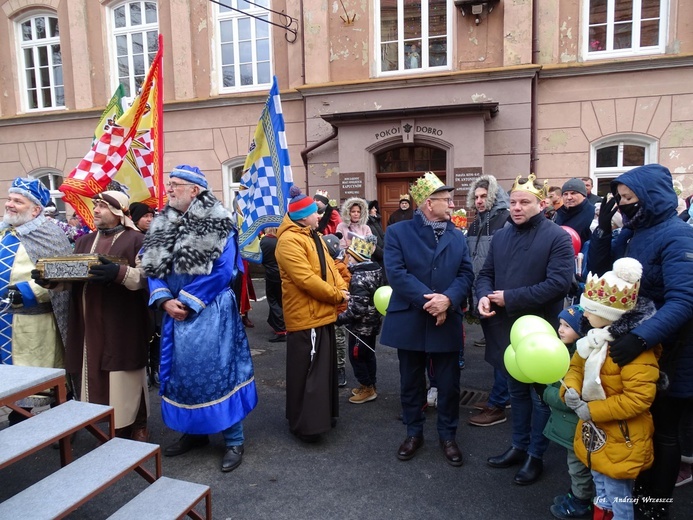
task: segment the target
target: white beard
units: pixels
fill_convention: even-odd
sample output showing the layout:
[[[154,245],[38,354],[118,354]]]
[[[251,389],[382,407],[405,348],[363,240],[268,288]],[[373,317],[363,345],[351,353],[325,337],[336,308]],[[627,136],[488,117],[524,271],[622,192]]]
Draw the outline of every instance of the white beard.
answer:
[[[26,211],[23,213],[19,213],[15,214],[5,213],[3,216],[3,222],[11,226],[16,227],[20,226],[32,220],[32,216],[30,211]]]

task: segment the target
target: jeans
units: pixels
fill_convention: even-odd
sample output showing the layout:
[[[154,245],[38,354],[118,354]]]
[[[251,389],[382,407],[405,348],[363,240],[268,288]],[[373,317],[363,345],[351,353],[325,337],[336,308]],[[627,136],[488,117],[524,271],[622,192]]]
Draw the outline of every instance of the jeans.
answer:
[[[361,385],[368,386],[375,385],[377,381],[376,377],[377,365],[375,352],[371,348],[375,349],[376,341],[376,335],[366,336],[358,336],[361,340],[371,347],[366,346],[353,335],[349,333],[349,358],[356,378]]]
[[[494,368],[494,381],[488,400],[488,405],[494,407],[504,409],[510,398],[508,387],[508,375],[504,368]]]
[[[596,489],[595,505],[601,509],[612,510],[615,519],[622,520],[634,520],[634,513],[632,493],[633,480],[626,479],[624,480],[613,479],[596,471],[592,470],[592,474]]]
[[[541,459],[549,444],[549,440],[542,434],[551,414],[549,406],[542,402],[531,384],[522,383],[509,376],[508,381],[508,386],[512,408],[512,447],[526,451],[530,456]]]
[[[224,437],[226,447],[229,448],[233,446],[239,446],[244,444],[244,440],[243,427],[242,421],[239,422],[224,430],[222,433]]]

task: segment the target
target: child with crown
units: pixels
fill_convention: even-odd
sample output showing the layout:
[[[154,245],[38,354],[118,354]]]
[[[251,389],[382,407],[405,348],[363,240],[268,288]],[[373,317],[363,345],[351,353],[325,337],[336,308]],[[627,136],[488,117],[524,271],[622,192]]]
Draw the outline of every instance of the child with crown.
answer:
[[[584,315],[593,327],[584,338],[578,340],[576,353],[572,357],[570,368],[564,379],[567,389],[564,393],[565,402],[580,418],[574,440],[574,447],[577,457],[591,469],[596,489],[594,518],[634,519],[632,487],[635,477],[653,464],[653,421],[650,412],[660,374],[657,359],[659,349],[643,349],[642,353],[630,363],[620,367],[608,354],[610,343],[624,335],[655,314],[655,306],[651,301],[638,296],[643,267],[636,259],[625,257],[614,262],[613,269],[600,277],[590,274],[579,304],[585,309]]]

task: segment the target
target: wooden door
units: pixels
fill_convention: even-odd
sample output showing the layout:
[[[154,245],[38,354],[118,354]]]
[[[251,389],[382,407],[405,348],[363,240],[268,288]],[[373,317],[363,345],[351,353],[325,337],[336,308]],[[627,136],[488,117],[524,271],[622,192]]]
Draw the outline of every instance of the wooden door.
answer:
[[[409,193],[409,185],[418,178],[414,176],[410,178],[382,179],[381,177],[378,181],[378,200],[380,208],[380,212],[382,217],[381,223],[384,231],[387,225],[387,222],[391,214],[399,208],[400,195]],[[415,210],[415,204],[411,199],[411,207]]]

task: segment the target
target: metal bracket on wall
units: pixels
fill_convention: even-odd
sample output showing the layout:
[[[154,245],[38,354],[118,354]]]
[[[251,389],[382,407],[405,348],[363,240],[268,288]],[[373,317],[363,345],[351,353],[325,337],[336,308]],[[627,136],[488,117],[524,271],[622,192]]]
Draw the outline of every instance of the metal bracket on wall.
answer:
[[[249,0],[245,0],[246,3],[265,10],[277,15],[282,18],[282,23],[276,23],[259,17],[244,11],[235,8],[225,3],[215,0],[209,0],[209,1],[218,5],[243,14],[248,16],[283,29],[294,36],[291,40],[287,33],[285,37],[288,43],[293,43],[297,40],[298,24],[298,20],[285,13],[273,10],[267,7],[254,3]]]

